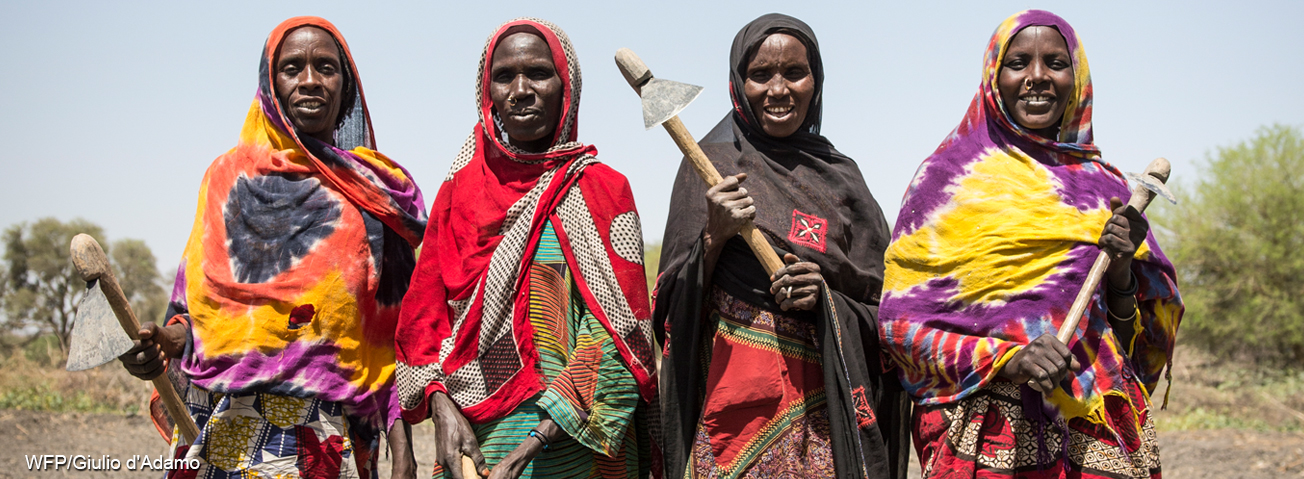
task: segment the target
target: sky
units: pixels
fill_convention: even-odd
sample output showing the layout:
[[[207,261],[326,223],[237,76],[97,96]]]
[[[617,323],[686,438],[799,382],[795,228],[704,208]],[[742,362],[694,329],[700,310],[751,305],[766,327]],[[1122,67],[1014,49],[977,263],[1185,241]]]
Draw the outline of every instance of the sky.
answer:
[[[1029,7],[1050,10],[1069,20],[1084,43],[1093,77],[1095,138],[1106,160],[1127,171],[1140,171],[1155,156],[1171,159],[1175,181],[1193,181],[1199,161],[1212,151],[1250,138],[1259,127],[1277,123],[1304,127],[1304,65],[1304,2],[1030,2],[1024,1],[920,2],[704,2],[700,1],[596,2],[313,2],[4,2],[0,6],[0,91],[6,92],[0,117],[0,140],[6,151],[0,185],[0,227],[51,216],[64,220],[81,217],[103,225],[109,240],[128,237],[146,240],[165,272],[176,266],[193,221],[199,183],[210,162],[234,145],[257,86],[257,63],[266,36],[282,19],[315,14],[333,21],[351,45],[372,116],[379,150],[409,168],[430,201],[477,118],[474,100],[475,73],[485,39],[500,23],[518,16],[538,16],[560,25],[575,43],[584,75],[579,140],[598,146],[600,159],[631,179],[647,242],[659,241],[666,224],[670,190],[682,156],[662,129],[643,130],[639,101],[611,60],[620,46],[635,50],[658,77],[704,86],[706,90],[680,117],[699,139],[729,112],[727,85],[729,45],[739,28],[763,13],[783,12],[805,20],[818,35],[826,71],[823,134],[856,162],[892,224],[902,195],[918,165],[959,122],[980,81],[982,54],[992,32],[1005,17]]]

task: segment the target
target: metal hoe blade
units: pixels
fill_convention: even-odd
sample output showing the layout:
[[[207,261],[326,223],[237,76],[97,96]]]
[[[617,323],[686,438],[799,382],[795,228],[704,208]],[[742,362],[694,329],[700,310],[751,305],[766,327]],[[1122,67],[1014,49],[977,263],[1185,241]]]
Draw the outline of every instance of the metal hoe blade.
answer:
[[[134,343],[126,333],[114,313],[106,297],[100,287],[99,280],[90,284],[77,309],[71,337],[69,355],[66,367],[67,371],[80,371],[96,367],[112,360],[131,349]]]
[[[1166,199],[1175,205],[1177,202],[1175,195],[1168,190],[1165,184],[1154,177],[1150,175],[1127,172],[1126,175],[1129,180],[1140,184],[1149,190]]]
[[[657,78],[651,78],[646,84],[642,86],[640,94],[642,102],[645,129],[650,129],[666,121],[675,116],[702,93],[703,87]]]

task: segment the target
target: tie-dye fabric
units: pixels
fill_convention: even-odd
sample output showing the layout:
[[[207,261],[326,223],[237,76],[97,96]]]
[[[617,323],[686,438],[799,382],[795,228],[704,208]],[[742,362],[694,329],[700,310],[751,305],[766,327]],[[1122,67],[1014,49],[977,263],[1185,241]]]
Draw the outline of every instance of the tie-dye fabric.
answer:
[[[344,39],[328,21],[313,17],[296,17],[282,23],[271,33],[262,54],[258,92],[247,116],[237,146],[215,160],[205,174],[200,190],[196,217],[177,276],[169,314],[188,315],[193,344],[179,367],[196,386],[215,393],[263,393],[338,402],[373,427],[388,427],[399,414],[394,385],[394,335],[399,309],[414,263],[413,250],[421,241],[426,215],[420,191],[404,168],[375,150],[368,113],[355,66]],[[356,99],[335,134],[338,147],[296,133],[272,89],[273,62],[282,41],[295,27],[314,26],[331,33],[342,51],[344,72],[356,91]]]
[[[902,382],[917,402],[926,405],[948,404],[966,398],[993,381],[1006,360],[1035,337],[1057,332],[1099,251],[1096,241],[1110,215],[1109,197],[1131,197],[1120,171],[1103,161],[1091,137],[1092,86],[1082,41],[1064,20],[1046,11],[1029,10],[1010,17],[994,33],[987,49],[981,86],[961,123],[919,168],[906,194],[886,257],[886,278],[880,315],[881,334],[888,351],[900,366]],[[1132,345],[1119,344],[1106,318],[1103,283],[1094,295],[1085,317],[1068,345],[1085,369],[1065,380],[1047,400],[1066,418],[1080,417],[1113,429],[1105,407],[1105,397],[1131,402],[1123,383],[1137,379],[1151,394],[1171,357],[1175,335],[1183,310],[1173,269],[1151,234],[1136,253],[1132,269],[1139,281],[1137,335]],[[997,73],[1010,40],[1022,29],[1032,25],[1053,26],[1064,36],[1072,57],[1075,85],[1056,140],[1043,139],[1012,122],[997,90]],[[1145,404],[1130,404],[1132,412],[1145,411]]]

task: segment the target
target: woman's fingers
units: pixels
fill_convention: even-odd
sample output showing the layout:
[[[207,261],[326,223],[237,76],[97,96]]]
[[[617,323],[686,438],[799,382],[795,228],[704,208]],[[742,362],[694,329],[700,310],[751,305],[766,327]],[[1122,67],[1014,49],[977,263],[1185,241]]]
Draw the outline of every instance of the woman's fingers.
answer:
[[[1042,366],[1035,362],[1031,362],[1023,367],[1023,372],[1029,376],[1028,385],[1041,392],[1046,392],[1053,388],[1048,379],[1048,374]]]
[[[769,292],[773,293],[777,293],[782,289],[789,287],[800,288],[812,285],[817,285],[822,282],[822,276],[817,272],[805,272],[798,274],[776,274],[779,278],[773,282]]]
[[[732,212],[735,212],[750,208],[754,210],[754,201],[749,197],[743,199],[728,201],[720,205]]]
[[[739,198],[730,200],[722,203],[722,205],[728,208],[736,209],[754,205],[754,200],[749,196],[744,196]]]
[[[1067,346],[1052,335],[1047,334],[1035,339],[1022,351],[1022,355],[1018,358],[1020,363],[1019,368],[1021,372],[1029,375],[1029,385],[1042,392],[1047,392],[1051,390],[1071,373],[1081,370],[1081,364],[1071,352]]]
[[[732,190],[737,188],[740,182],[738,178],[734,176],[725,176],[719,183],[707,189],[707,195],[710,196],[726,191]]]
[[[783,259],[786,265],[771,275],[772,282],[770,293],[775,295],[775,300],[784,311],[794,309],[809,310],[813,309],[818,300],[819,288],[823,280],[818,264],[807,262],[801,262],[797,256],[790,253],[785,255]]]
[[[783,299],[779,301],[781,309],[786,311],[794,309],[805,310],[812,310],[817,302],[818,298],[819,287],[815,285],[811,285],[800,288],[785,289],[775,296],[777,301],[781,296]]]
[[[131,375],[143,379],[153,379],[164,371],[164,365],[163,356],[158,345],[153,340],[147,339],[135,341],[136,345],[118,358]]]
[[[491,472],[487,465],[486,461],[479,447],[475,442],[474,436],[471,436],[469,444],[464,442],[463,449],[463,454],[471,458],[480,476],[487,477]],[[458,465],[460,466],[460,457]],[[467,478],[470,479],[477,479],[475,478]]]
[[[707,190],[707,196],[714,196],[723,192],[730,192],[739,189],[739,185],[746,179],[746,173],[739,173],[741,174],[722,177],[721,181]]]
[[[801,262],[798,257],[790,253],[784,255],[785,266],[781,268],[771,275],[771,280],[776,281],[785,276],[797,276],[805,274],[820,274],[820,269],[819,265],[811,262]]]
[[[460,452],[446,452],[441,453],[438,461],[448,475],[453,479],[479,479],[477,478],[464,478],[461,469]]]
[[[147,322],[143,324],[138,332],[138,335],[141,340],[153,340],[160,332],[160,328],[155,322]]]

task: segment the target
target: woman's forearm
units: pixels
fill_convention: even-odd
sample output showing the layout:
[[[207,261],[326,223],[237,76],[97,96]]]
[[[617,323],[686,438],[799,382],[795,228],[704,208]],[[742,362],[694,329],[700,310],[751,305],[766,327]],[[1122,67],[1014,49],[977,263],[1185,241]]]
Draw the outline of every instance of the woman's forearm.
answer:
[[[1137,318],[1137,302],[1134,294],[1119,294],[1118,291],[1127,292],[1133,291],[1137,288],[1136,279],[1129,269],[1125,275],[1111,275],[1107,280],[1105,298],[1109,323],[1121,345],[1126,350],[1131,343],[1135,333],[1135,326]]]
[[[703,291],[709,291],[712,283],[714,269],[723,250],[725,244],[729,238],[715,238],[705,231],[702,236],[703,240],[704,250],[703,264],[704,266],[703,279]]]
[[[394,464],[410,464],[415,467],[415,461],[411,445],[411,426],[405,421],[400,419],[393,424],[388,432],[388,436],[389,448]]]

